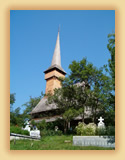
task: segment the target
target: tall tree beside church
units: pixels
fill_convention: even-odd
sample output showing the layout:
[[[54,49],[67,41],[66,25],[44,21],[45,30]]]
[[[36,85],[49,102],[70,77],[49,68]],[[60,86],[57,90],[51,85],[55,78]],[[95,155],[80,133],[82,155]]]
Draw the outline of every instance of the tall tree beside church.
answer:
[[[16,98],[15,97],[15,93],[11,93],[10,96],[10,124],[12,125],[15,120],[15,117],[13,109],[13,105],[15,102]]]
[[[13,104],[14,104],[16,100],[15,95],[15,93],[11,93],[10,96],[10,125],[15,125],[22,126],[23,124],[23,118],[21,114],[20,113],[20,107],[15,108],[14,110],[13,108]]]
[[[30,97],[29,101],[22,105],[22,108],[24,105],[25,109],[24,108],[23,113],[20,113],[21,109],[21,107],[16,107],[18,108],[13,109],[13,107],[12,107],[15,102],[16,98],[15,100],[15,94],[10,94],[10,109],[11,107],[10,112],[10,124],[13,125],[23,126],[24,123],[26,119],[31,119],[30,114],[29,114],[32,110],[38,103],[42,97],[43,95],[43,93],[41,93],[41,96],[37,97]]]
[[[11,93],[10,96],[10,111],[12,111],[12,107],[15,102],[16,98],[15,100],[15,93]]]
[[[62,81],[62,88],[55,89],[54,91],[54,95],[48,95],[48,102],[51,103],[55,103],[56,105],[59,109],[59,114],[63,117],[64,121],[64,130],[65,134],[68,128],[69,130],[70,126],[70,121],[74,118],[80,114],[82,114],[84,112],[84,108],[83,103],[84,105],[83,99],[85,102],[85,94],[81,94],[82,90],[82,89],[81,85],[80,87],[75,86],[69,78],[64,78],[66,79]],[[77,101],[78,97],[80,99],[81,97],[82,101]],[[78,104],[79,102],[79,106]]]
[[[115,90],[115,33],[111,33],[113,34],[109,34],[108,37],[108,42],[109,42],[107,46],[108,49],[110,53],[111,58],[108,60],[108,63],[110,71],[109,72],[112,78],[112,82],[113,90]]]
[[[92,110],[92,117],[94,122],[96,122],[97,116],[97,114],[101,113],[101,112],[106,110],[107,104],[108,96],[111,91],[110,81],[111,81],[110,77],[106,76],[103,72],[103,68],[97,69],[97,68],[93,66],[93,64],[88,62],[86,58],[84,58],[79,62],[73,61],[72,64],[69,65],[69,67],[71,70],[70,74],[69,76],[71,80],[75,83],[82,82],[84,81],[86,85],[86,86],[90,86],[88,87],[86,87],[88,91],[87,100],[86,106],[89,106]],[[96,111],[101,111],[99,112]]]
[[[22,106],[26,107],[25,108],[22,114],[24,119],[29,118],[27,119],[31,119],[30,113],[32,110],[39,102],[43,96],[43,94],[41,91],[41,95],[37,97],[31,97],[31,95],[29,101],[22,105]]]
[[[108,70],[111,77],[111,84],[112,90],[108,96],[109,96],[108,100],[108,104],[110,107],[108,111],[107,109],[107,116],[111,125],[115,125],[115,33],[111,33],[113,34],[109,34],[108,37],[108,43],[107,47],[109,51],[110,55],[110,59],[108,60],[108,64],[109,70]]]
[[[71,71],[69,77],[64,79],[64,81],[62,81],[62,88],[58,89],[56,89],[53,96],[51,96],[51,103],[54,102],[62,111],[62,116],[67,124],[74,118],[80,114],[83,118],[83,122],[84,120],[84,113],[86,106],[90,107],[92,111],[92,117],[94,122],[96,122],[97,116],[97,110],[100,111],[105,110],[105,102],[107,97],[106,96],[110,89],[110,88],[109,84],[110,78],[103,74],[102,69],[98,69],[88,62],[86,58],[84,58],[79,62],[73,61],[69,66],[69,67]]]

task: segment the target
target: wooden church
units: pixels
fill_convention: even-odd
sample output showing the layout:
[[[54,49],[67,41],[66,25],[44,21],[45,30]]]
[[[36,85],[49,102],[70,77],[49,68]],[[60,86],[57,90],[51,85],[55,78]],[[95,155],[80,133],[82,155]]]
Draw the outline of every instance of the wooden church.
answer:
[[[60,49],[60,45],[59,30],[58,32],[57,39],[52,61],[51,65],[48,69],[43,72],[45,73],[46,87],[45,94],[48,94],[49,92],[53,94],[55,88],[59,88],[61,87],[61,83],[59,79],[59,77],[65,77],[66,73],[62,67],[61,66],[61,60]],[[45,120],[47,122],[52,122],[57,120],[58,119],[62,119],[62,118],[59,113],[59,110],[55,104],[47,104],[47,96],[43,97],[33,110],[32,110],[30,114],[31,114],[32,119],[36,122],[41,122],[39,121]],[[79,116],[75,118],[75,120],[76,122],[81,121],[82,117],[80,116]],[[86,109],[86,117],[84,118],[88,118],[90,114],[90,111]]]

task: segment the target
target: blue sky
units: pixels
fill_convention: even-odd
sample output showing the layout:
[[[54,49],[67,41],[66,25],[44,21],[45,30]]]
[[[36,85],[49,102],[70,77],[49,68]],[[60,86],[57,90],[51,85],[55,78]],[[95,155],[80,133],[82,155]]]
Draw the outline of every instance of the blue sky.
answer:
[[[11,10],[10,13],[10,93],[16,93],[16,101],[13,108],[22,107],[22,111],[23,109],[22,105],[29,100],[29,96],[35,97],[40,96],[41,92],[45,93],[46,82],[44,79],[44,72],[51,64],[53,54],[56,42],[57,35],[59,23],[60,25],[60,36],[61,58],[61,63],[64,70],[69,74],[71,72],[68,68],[69,64],[74,60],[79,61],[84,57],[86,57],[88,61],[93,63],[98,68],[106,64],[110,56],[107,46],[108,40],[107,35],[115,31],[115,10],[102,10],[94,11],[88,10],[82,11],[60,11],[56,11],[26,10]]]

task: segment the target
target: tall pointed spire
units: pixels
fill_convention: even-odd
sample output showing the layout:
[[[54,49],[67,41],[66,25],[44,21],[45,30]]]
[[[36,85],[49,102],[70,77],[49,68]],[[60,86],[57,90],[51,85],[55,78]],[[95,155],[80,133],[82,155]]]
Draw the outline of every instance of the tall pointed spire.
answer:
[[[60,46],[59,33],[59,29],[58,32],[56,44],[54,52],[52,61],[51,66],[56,65],[60,66],[61,68],[61,63],[60,50]]]
[[[58,28],[58,33],[56,43],[54,52],[52,62],[50,67],[45,71],[44,70],[45,75],[46,85],[46,90],[45,92],[46,94],[51,93],[53,94],[54,93],[54,89],[56,88],[60,88],[61,86],[61,82],[59,78],[60,77],[64,78],[66,73],[61,66],[61,61],[60,48],[59,33],[60,32]]]
[[[53,69],[55,69],[59,70],[59,71],[64,73],[65,75],[66,73],[61,66],[61,62],[60,47],[60,40],[59,36],[60,30],[60,26],[58,29],[58,33],[57,37],[56,44],[53,56],[52,60],[51,65],[45,72],[44,70],[44,73],[48,72]]]

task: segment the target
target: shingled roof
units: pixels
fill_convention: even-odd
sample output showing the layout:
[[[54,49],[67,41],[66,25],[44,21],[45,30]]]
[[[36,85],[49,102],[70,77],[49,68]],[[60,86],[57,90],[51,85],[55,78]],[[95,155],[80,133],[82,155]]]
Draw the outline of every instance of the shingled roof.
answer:
[[[40,113],[41,112],[48,111],[56,109],[57,109],[59,108],[55,105],[57,104],[52,103],[52,104],[47,103],[47,97],[43,97],[40,101],[32,111],[30,114]],[[83,81],[84,82],[80,82],[74,85],[78,86],[76,87],[83,87],[84,89],[85,85],[85,82]]]
[[[44,73],[50,72],[52,70],[56,69],[64,74],[66,74],[66,73],[62,67],[56,64],[55,64],[51,66],[46,70],[45,69]]]
[[[30,114],[33,114],[42,112],[51,110],[56,109],[57,109],[57,106],[54,104],[48,104],[47,101],[47,97],[43,97],[33,110],[32,110]]]

